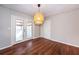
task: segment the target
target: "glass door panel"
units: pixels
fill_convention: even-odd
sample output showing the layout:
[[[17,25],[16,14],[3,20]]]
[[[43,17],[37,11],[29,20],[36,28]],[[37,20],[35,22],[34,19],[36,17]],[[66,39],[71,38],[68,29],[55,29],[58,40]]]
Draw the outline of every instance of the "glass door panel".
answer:
[[[32,26],[31,25],[27,25],[27,30],[26,28],[27,32],[26,30],[27,34],[27,38],[31,38],[32,36]]]
[[[23,40],[23,21],[21,20],[16,20],[16,41],[19,41]]]
[[[24,40],[23,39],[23,26],[16,26],[16,41]]]

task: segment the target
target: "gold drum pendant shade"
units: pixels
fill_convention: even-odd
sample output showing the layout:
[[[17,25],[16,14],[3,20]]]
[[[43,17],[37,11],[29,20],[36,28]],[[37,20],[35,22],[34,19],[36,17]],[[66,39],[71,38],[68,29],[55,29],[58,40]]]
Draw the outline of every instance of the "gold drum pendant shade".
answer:
[[[41,12],[37,12],[34,16],[34,23],[38,25],[39,25],[43,24],[44,20],[44,17],[42,13]]]

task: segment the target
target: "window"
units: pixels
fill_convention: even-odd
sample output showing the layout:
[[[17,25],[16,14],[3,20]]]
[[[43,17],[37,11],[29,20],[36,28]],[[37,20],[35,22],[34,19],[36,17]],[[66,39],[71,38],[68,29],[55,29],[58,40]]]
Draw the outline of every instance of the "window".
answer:
[[[27,38],[31,38],[32,36],[32,23],[28,23],[26,27],[27,37]]]
[[[16,41],[24,40],[23,39],[23,20],[16,20]]]

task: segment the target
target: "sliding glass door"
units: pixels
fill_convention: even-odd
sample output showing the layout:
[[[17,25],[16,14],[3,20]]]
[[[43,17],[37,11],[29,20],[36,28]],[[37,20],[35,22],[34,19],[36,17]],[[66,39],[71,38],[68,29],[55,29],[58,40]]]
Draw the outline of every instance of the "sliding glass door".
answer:
[[[32,38],[32,25],[30,24],[26,26],[27,38]]]
[[[23,40],[23,21],[21,20],[16,20],[16,41],[19,41]]]
[[[33,35],[33,32],[32,21],[27,21],[28,19],[20,17],[20,16],[11,15],[11,43],[12,45],[23,41],[31,39]]]

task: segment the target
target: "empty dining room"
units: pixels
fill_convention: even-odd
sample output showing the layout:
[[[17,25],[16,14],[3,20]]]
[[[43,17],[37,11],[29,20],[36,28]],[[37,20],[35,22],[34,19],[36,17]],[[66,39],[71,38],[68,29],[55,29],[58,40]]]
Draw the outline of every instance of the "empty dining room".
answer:
[[[0,55],[79,55],[79,4],[0,4]]]

